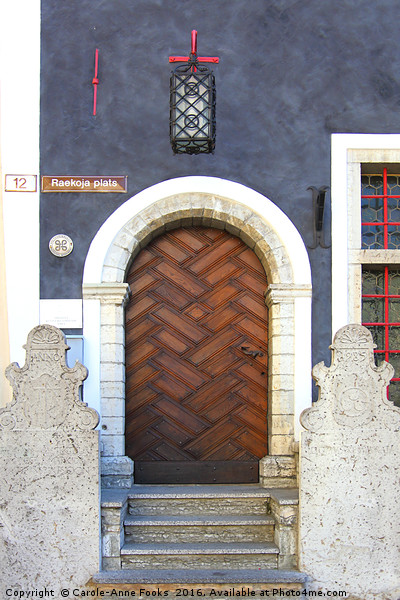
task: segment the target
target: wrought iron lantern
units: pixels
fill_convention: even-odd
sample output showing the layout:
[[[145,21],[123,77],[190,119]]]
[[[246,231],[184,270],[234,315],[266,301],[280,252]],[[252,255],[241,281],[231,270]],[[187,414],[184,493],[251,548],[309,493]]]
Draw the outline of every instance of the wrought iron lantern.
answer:
[[[192,46],[190,56],[186,57],[175,56],[169,58],[170,62],[186,62],[178,67],[171,73],[170,84],[170,140],[174,154],[184,153],[188,154],[213,153],[215,148],[215,140],[216,122],[215,118],[216,108],[215,78],[213,72],[201,63],[210,62],[217,63],[219,59],[215,57],[197,57],[197,31],[192,30]]]

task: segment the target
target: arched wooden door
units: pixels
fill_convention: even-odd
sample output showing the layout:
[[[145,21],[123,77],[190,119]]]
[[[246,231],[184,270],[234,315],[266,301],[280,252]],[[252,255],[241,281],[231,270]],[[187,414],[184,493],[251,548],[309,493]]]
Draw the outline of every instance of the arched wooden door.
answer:
[[[241,483],[258,481],[258,460],[267,453],[267,310],[263,297],[267,284],[264,270],[256,255],[238,238],[222,230],[199,227],[187,227],[173,230],[154,239],[135,259],[127,277],[132,293],[126,312],[126,454],[135,461],[135,482],[140,483]]]

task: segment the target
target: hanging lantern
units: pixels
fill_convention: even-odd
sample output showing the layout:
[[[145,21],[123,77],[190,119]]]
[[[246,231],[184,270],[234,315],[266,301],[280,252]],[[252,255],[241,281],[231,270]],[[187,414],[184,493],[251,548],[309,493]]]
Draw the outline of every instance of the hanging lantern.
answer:
[[[189,57],[170,57],[170,62],[188,61],[184,64],[180,65],[171,73],[170,84],[170,139],[172,147],[174,153],[198,154],[203,153],[213,153],[215,148],[215,132],[216,128],[215,115],[216,104],[215,97],[215,79],[212,71],[201,63],[208,62],[218,62],[218,57],[197,57],[197,33],[194,29],[192,33],[192,50]]]

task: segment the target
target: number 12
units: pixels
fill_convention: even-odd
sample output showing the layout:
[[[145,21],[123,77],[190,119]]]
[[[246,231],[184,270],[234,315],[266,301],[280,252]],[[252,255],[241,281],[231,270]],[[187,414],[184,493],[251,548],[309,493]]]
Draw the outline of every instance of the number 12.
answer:
[[[15,181],[15,188],[18,189],[26,189],[26,182],[27,182],[25,177],[17,177],[12,180]]]

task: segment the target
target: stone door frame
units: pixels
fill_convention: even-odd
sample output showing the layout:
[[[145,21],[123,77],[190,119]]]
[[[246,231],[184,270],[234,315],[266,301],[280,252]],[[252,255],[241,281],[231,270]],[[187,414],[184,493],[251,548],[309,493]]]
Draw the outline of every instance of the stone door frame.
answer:
[[[311,405],[311,271],[307,252],[299,233],[287,216],[266,197],[240,184],[212,177],[184,177],[159,183],[135,195],[115,211],[102,226],[91,243],[85,264],[83,280],[85,363],[89,369],[89,376],[85,388],[85,400],[101,414],[102,466],[105,485],[130,486],[131,461],[125,455],[125,419],[124,306],[129,294],[129,287],[125,280],[125,274],[135,256],[152,239],[167,230],[186,225],[216,227],[238,236],[255,252],[263,265],[269,284],[265,295],[269,313],[269,373],[268,377],[269,415],[269,451],[272,456],[289,456],[294,454],[294,441],[298,440],[300,412]]]

